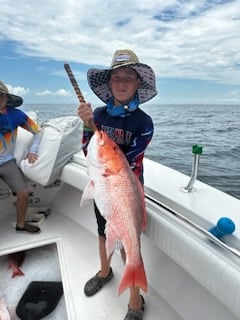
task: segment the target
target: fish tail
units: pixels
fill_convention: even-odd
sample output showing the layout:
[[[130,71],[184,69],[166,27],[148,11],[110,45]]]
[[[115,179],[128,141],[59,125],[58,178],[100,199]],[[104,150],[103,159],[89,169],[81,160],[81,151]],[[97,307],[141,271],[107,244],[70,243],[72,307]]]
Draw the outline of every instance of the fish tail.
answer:
[[[134,266],[126,265],[124,271],[124,273],[120,282],[118,289],[118,296],[124,292],[127,289],[131,287],[138,287],[142,289],[143,291],[147,292],[147,282],[146,275],[143,263],[142,261],[139,265]]]
[[[20,268],[14,268],[12,275],[12,279],[13,278],[17,276],[24,276],[24,274]]]

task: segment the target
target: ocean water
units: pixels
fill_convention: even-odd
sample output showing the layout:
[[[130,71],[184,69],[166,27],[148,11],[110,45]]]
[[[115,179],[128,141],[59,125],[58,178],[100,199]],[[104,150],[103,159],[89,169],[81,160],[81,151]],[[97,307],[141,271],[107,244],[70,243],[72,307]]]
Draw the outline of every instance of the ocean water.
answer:
[[[142,109],[152,116],[155,127],[154,136],[146,152],[145,156],[190,176],[191,175],[193,158],[192,147],[195,143],[202,146],[203,152],[200,157],[198,179],[235,197],[240,199],[240,105],[155,105],[148,104],[142,105]],[[68,115],[76,115],[77,103],[74,105],[27,105],[23,106],[23,110],[28,111],[32,110],[38,112],[39,124],[50,118]]]

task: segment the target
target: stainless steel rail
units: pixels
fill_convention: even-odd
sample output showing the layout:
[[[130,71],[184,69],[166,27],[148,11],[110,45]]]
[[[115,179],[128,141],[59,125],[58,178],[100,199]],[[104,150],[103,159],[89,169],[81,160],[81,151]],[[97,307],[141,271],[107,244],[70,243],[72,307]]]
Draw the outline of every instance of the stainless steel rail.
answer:
[[[207,230],[202,227],[191,220],[180,213],[171,208],[149,195],[150,194],[145,193],[145,198],[156,204],[166,210],[173,215],[178,219],[184,222],[205,236],[214,243],[225,250],[238,257],[240,257],[240,251],[228,245],[222,241],[217,238]]]

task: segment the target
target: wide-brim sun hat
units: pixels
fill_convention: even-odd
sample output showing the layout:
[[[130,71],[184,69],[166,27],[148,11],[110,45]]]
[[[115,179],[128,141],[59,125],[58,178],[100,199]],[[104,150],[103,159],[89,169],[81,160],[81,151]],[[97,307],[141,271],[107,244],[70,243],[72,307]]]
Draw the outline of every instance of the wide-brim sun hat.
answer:
[[[7,106],[12,107],[16,107],[20,106],[23,102],[23,99],[19,96],[9,93],[7,86],[5,85],[3,81],[0,80],[0,93],[2,93],[7,94],[8,98]]]
[[[106,103],[113,97],[109,84],[109,71],[122,67],[128,67],[136,71],[140,77],[141,83],[137,90],[139,101],[140,104],[148,101],[157,95],[156,84],[156,79],[155,74],[152,68],[146,64],[140,63],[138,57],[133,51],[128,49],[122,50],[117,50],[114,54],[110,68],[106,69],[98,69],[92,68],[88,70],[87,76],[89,85],[92,90],[98,97],[101,100]]]

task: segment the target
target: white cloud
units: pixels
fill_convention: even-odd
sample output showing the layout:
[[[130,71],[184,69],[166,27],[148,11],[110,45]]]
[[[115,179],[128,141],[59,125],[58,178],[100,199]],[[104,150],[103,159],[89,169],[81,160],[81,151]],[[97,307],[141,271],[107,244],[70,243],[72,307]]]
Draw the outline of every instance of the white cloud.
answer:
[[[39,96],[47,96],[52,94],[53,93],[49,90],[43,90],[45,91],[37,92],[36,95]]]
[[[56,96],[66,97],[70,97],[72,94],[68,91],[64,89],[59,89],[55,91],[52,91],[47,89],[36,93],[37,96],[53,96],[58,97]]]
[[[1,11],[0,30],[0,37],[19,42],[18,50],[23,54],[50,58],[63,61],[67,59],[69,61],[90,64],[109,65],[113,52],[120,48],[132,48],[139,56],[142,61],[151,65],[159,77],[181,77],[208,80],[215,80],[223,83],[240,84],[240,43],[239,39],[240,21],[240,0],[218,0],[213,1],[201,0],[191,0],[187,1],[173,0],[166,1],[162,0],[115,1],[107,0],[103,1],[95,0],[56,0],[42,1],[39,5],[29,0],[21,0],[16,3],[12,0],[6,1],[0,0]]]
[[[23,96],[25,95],[30,91],[29,88],[25,88],[20,86],[13,86],[9,84],[6,84],[8,88],[9,93],[11,93],[19,96]]]
[[[72,94],[68,91],[64,89],[60,89],[58,90],[54,93],[58,96],[66,97],[70,97],[71,95]]]

